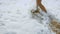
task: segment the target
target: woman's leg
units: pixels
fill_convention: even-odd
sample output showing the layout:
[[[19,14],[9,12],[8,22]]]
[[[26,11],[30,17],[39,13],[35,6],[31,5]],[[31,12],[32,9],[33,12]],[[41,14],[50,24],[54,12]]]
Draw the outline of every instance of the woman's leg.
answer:
[[[33,12],[36,13],[40,13],[39,9],[40,10],[38,7],[41,2],[41,0],[36,0],[36,4],[37,4],[36,8],[38,8]]]
[[[46,8],[42,5],[41,1],[43,0],[36,0],[37,2],[37,9],[38,7],[38,6],[45,12],[47,13]]]
[[[37,9],[32,13],[40,13],[38,6],[45,12],[47,13],[47,12],[44,6],[42,5],[41,0],[36,0],[37,8],[36,6]]]
[[[43,11],[47,13],[47,11],[45,7],[40,3],[39,6]]]

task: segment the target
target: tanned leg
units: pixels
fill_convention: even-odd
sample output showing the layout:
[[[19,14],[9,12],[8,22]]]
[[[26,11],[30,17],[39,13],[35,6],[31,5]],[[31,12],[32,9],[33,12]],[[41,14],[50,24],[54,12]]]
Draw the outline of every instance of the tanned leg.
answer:
[[[39,4],[40,8],[45,12],[47,13],[46,8],[41,4]]]
[[[37,6],[39,6],[43,11],[47,13],[46,8],[42,5],[41,0],[37,0]]]
[[[39,7],[46,13],[47,13],[46,8],[42,5],[41,0],[36,0],[37,8],[36,6],[37,9],[32,13],[40,13],[39,8],[37,7]]]

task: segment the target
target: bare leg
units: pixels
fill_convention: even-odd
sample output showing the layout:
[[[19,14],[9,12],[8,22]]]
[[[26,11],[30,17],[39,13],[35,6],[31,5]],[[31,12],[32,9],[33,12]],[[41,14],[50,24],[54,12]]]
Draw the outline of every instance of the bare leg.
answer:
[[[40,0],[36,0],[36,4],[37,4],[36,8],[38,8],[32,13],[40,13],[38,6],[39,6],[40,2]],[[33,10],[32,9],[32,11],[33,11]]]
[[[36,0],[37,8],[36,6],[37,9],[32,13],[40,13],[38,6],[45,12],[47,13],[46,8],[42,5],[41,0]]]
[[[38,6],[45,12],[47,13],[46,8],[42,5],[41,0],[37,0],[37,9],[38,7]]]
[[[47,13],[46,8],[41,4],[39,4],[40,8],[45,12]]]
[[[32,13],[40,13],[38,6],[39,6],[41,0],[36,0],[36,4],[37,4],[36,8],[38,8]],[[33,10],[32,9],[32,11],[33,11]]]

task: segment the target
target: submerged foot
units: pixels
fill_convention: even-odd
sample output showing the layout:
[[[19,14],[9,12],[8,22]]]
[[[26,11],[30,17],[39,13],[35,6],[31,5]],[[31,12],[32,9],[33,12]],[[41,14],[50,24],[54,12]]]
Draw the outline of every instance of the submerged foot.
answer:
[[[40,13],[40,11],[38,10],[34,10],[30,11],[34,14],[36,13]]]

